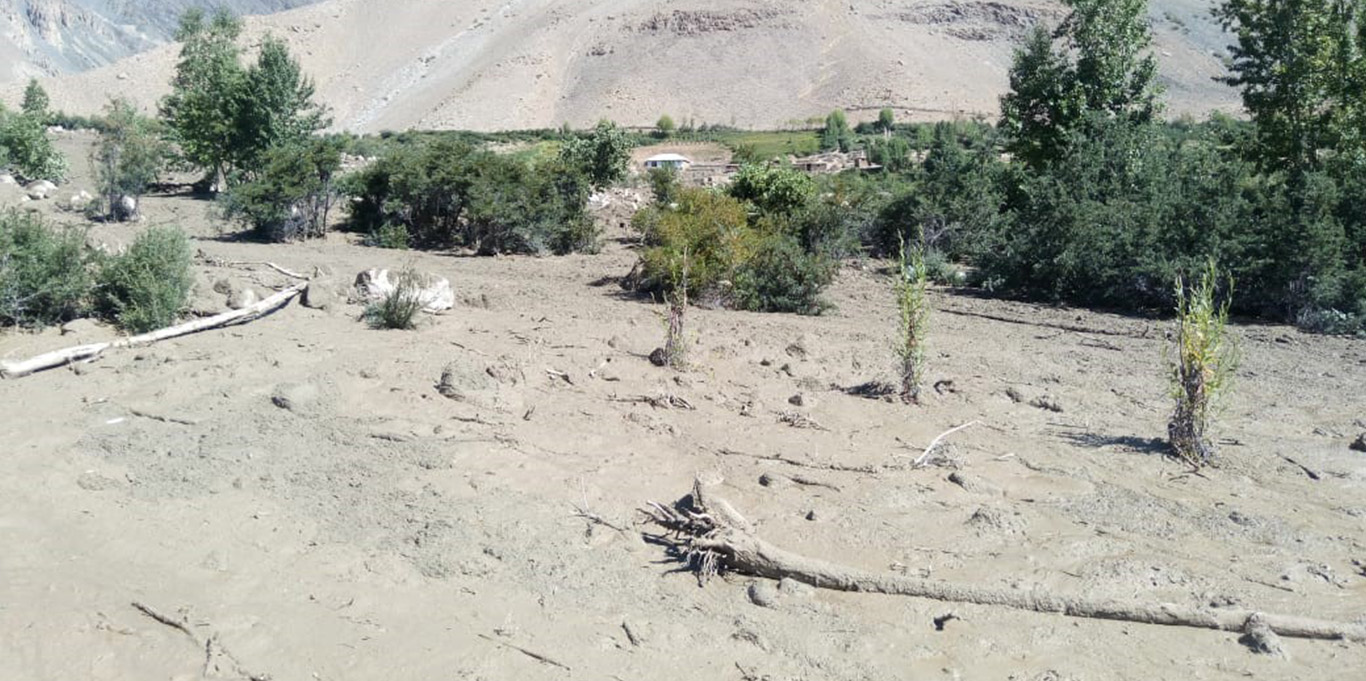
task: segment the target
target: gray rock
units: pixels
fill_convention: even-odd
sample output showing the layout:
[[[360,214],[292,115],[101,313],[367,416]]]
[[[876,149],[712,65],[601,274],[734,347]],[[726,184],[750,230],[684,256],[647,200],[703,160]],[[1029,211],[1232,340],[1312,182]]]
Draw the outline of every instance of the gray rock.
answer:
[[[312,280],[301,296],[301,304],[305,307],[324,311],[333,309],[337,304],[339,298],[334,283],[326,280]]]
[[[998,487],[975,475],[959,471],[955,471],[948,476],[949,482],[959,486],[969,493],[993,496],[999,496],[1003,495],[1003,491]]]
[[[115,203],[112,211],[116,219],[123,221],[135,218],[138,214],[138,202],[136,198],[126,195],[122,195]]]
[[[17,184],[13,176],[8,174],[0,174],[0,185],[12,185]]]
[[[779,593],[785,596],[801,598],[812,598],[815,594],[815,588],[807,584],[798,581],[789,577],[781,579],[778,585],[778,589]]]
[[[1035,407],[1041,409],[1056,413],[1062,413],[1064,409],[1060,402],[1053,396],[1045,394],[1031,400],[1030,405]]]
[[[1366,433],[1361,433],[1349,447],[1351,450],[1366,453]]]
[[[318,386],[310,383],[301,384],[282,384],[276,387],[271,396],[271,402],[278,407],[294,413],[306,416],[315,415],[318,411],[322,395],[321,391]]]
[[[459,402],[487,402],[480,398],[495,387],[494,380],[485,366],[477,366],[471,359],[463,357],[446,365],[435,388],[440,394],[448,399]]]
[[[257,303],[259,299],[254,291],[248,287],[231,293],[227,300],[227,304],[230,309],[239,310],[246,308]]]
[[[748,589],[748,596],[751,602],[758,606],[768,608],[778,608],[779,591],[777,587],[771,582],[765,580],[751,583]]]
[[[89,337],[94,335],[100,333],[102,328],[98,322],[90,319],[78,319],[66,323],[61,326],[61,331],[62,335],[74,335],[82,337]]]

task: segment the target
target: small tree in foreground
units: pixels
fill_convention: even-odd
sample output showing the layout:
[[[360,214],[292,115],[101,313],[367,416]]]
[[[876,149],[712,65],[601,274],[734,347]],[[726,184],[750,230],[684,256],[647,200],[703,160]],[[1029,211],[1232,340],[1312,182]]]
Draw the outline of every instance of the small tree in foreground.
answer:
[[[896,348],[898,360],[899,392],[901,399],[907,403],[918,403],[924,379],[926,356],[926,344],[930,313],[928,302],[928,279],[922,246],[918,245],[908,254],[904,243],[899,254],[899,269],[896,289],[899,314],[899,338]]]
[[[171,325],[185,307],[194,282],[190,244],[183,231],[171,227],[152,227],[138,235],[124,253],[110,257],[101,264],[97,277],[97,300],[102,311],[120,327],[130,333],[145,333]]]
[[[1236,347],[1226,333],[1229,303],[1227,298],[1221,303],[1216,303],[1216,289],[1219,277],[1216,265],[1211,260],[1195,285],[1188,286],[1179,276],[1176,285],[1178,325],[1176,340],[1176,356],[1171,364],[1171,391],[1176,405],[1168,426],[1169,443],[1180,458],[1198,468],[1209,463],[1214,450],[1206,435],[1213,407],[1228,389],[1238,360]]]

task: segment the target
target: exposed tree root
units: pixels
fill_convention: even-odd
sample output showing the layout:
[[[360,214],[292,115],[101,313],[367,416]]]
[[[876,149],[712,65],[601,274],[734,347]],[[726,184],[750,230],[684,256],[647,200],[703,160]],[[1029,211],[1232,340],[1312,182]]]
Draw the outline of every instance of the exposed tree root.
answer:
[[[670,531],[689,563],[703,581],[723,569],[773,579],[790,578],[822,589],[910,596],[948,602],[1007,607],[1014,609],[1078,617],[1248,633],[1252,629],[1288,637],[1366,642],[1366,625],[1327,621],[1241,609],[1204,609],[1181,605],[1065,596],[1037,591],[1020,591],[915,578],[903,575],[872,572],[815,559],[786,551],[756,537],[750,524],[723,499],[707,494],[707,484],[700,480],[695,484],[693,494],[672,507],[652,503],[645,512],[654,523]]]

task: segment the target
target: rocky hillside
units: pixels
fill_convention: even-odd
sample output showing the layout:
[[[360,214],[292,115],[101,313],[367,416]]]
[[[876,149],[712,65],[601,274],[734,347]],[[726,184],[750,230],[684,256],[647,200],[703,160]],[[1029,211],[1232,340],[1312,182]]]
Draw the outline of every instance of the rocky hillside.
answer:
[[[189,6],[226,6],[241,14],[262,14],[298,7],[318,0],[0,0],[0,62],[7,65],[0,77],[4,80],[78,72],[107,64],[165,43],[173,34],[178,16]]]
[[[337,127],[361,131],[415,127],[497,129],[589,124],[604,116],[627,124],[648,125],[665,112],[680,120],[760,127],[779,126],[843,108],[864,119],[885,105],[898,109],[902,118],[935,119],[961,115],[995,115],[1014,46],[1031,25],[1055,25],[1066,13],[1058,0],[680,0],[664,3],[647,0],[469,0],[465,2],[330,0],[249,21],[249,35],[272,32],[287,39],[318,82],[320,94],[334,110]],[[1228,39],[1209,18],[1209,0],[1153,0],[1152,18],[1171,114],[1236,109],[1236,92],[1214,82]],[[150,107],[164,92],[175,61],[175,47],[169,45],[49,85],[56,105],[72,111],[94,111],[113,93],[131,95]],[[255,8],[288,4],[263,2],[249,3]],[[16,83],[0,94],[12,98]]]

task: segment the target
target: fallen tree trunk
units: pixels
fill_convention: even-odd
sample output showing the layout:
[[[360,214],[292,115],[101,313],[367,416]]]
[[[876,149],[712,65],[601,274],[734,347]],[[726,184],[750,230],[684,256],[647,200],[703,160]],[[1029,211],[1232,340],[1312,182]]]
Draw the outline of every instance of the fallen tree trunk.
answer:
[[[306,282],[281,291],[250,306],[240,309],[139,335],[106,342],[72,347],[47,353],[22,361],[0,361],[0,376],[7,379],[20,378],[45,370],[67,365],[73,362],[91,360],[112,348],[138,347],[169,339],[239,323],[246,323],[283,307],[307,288]]]
[[[751,526],[724,500],[708,494],[699,480],[691,497],[680,503],[677,509],[655,504],[644,511],[655,523],[675,533],[694,567],[705,577],[723,568],[770,579],[790,578],[816,587],[842,591],[909,596],[948,602],[1005,607],[1013,609],[1078,617],[1248,633],[1251,625],[1266,626],[1276,634],[1289,637],[1366,642],[1366,625],[1326,621],[1287,615],[1268,614],[1246,609],[1206,609],[1167,603],[1153,603],[1065,596],[1035,591],[1023,591],[952,583],[862,570],[796,554],[774,546],[754,535]]]

